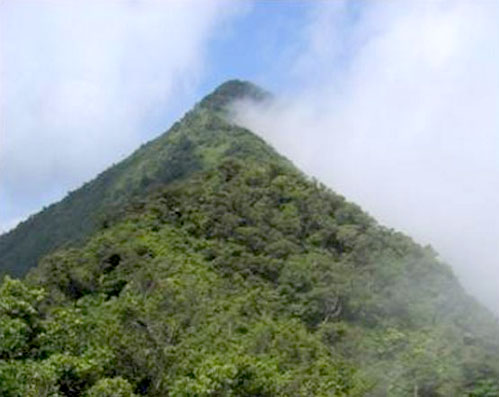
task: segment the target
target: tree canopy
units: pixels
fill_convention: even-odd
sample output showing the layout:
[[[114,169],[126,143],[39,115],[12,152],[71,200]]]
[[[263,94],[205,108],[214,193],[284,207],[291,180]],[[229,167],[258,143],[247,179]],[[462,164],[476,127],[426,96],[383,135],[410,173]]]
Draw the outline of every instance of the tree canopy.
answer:
[[[0,286],[0,396],[244,396],[499,396],[499,327],[493,316],[464,292],[449,267],[439,260],[432,248],[419,246],[411,238],[382,226],[354,204],[315,181],[308,178],[255,135],[227,121],[219,107],[233,95],[226,86],[215,94],[216,104],[211,107],[202,102],[164,135],[62,202],[31,220],[35,241],[45,233],[64,234],[73,219],[102,210],[86,236],[47,254],[23,281],[6,276]],[[102,179],[113,182],[100,192]],[[51,219],[56,214],[67,216],[65,221]],[[17,238],[16,231],[1,241]],[[128,169],[117,178],[116,169]]]

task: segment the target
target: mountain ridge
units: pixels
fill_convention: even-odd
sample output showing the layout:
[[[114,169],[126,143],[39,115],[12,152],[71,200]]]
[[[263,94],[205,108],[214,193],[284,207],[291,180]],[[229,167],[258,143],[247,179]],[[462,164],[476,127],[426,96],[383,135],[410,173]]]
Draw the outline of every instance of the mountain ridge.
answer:
[[[185,134],[177,134],[183,120],[188,124],[190,119],[208,111],[218,113],[223,117],[223,110],[228,103],[238,99],[262,100],[271,97],[268,93],[249,82],[233,79],[220,85],[183,116],[181,121],[176,122],[165,132],[154,139],[144,144],[125,159],[103,171],[93,179],[71,192],[61,200],[32,215],[16,227],[0,236],[0,272],[12,274],[19,276],[25,274],[44,255],[55,249],[71,243],[82,243],[92,232],[105,223],[110,213],[118,216],[120,210],[143,192],[153,189],[158,185],[165,184],[201,168],[201,162],[208,159],[194,152],[194,147],[189,138],[185,139]],[[171,142],[170,135],[180,135],[179,141]],[[47,223],[56,223],[44,228]],[[164,163],[165,159],[172,164]]]
[[[245,93],[245,87],[260,100],[268,96],[241,82],[233,82],[211,93],[213,102],[200,102],[168,131],[101,176],[44,215],[39,229],[30,231],[34,240],[53,230],[61,214],[68,228],[79,224],[74,220],[102,209],[102,224],[89,231],[87,237],[46,254],[22,281],[6,277],[0,287],[0,394],[7,396],[226,396],[451,396],[490,397],[499,395],[499,326],[493,316],[463,289],[449,266],[439,260],[433,250],[422,247],[405,235],[380,225],[358,206],[307,176],[255,134],[227,120],[224,106]],[[108,207],[97,206],[102,197],[110,201]]]

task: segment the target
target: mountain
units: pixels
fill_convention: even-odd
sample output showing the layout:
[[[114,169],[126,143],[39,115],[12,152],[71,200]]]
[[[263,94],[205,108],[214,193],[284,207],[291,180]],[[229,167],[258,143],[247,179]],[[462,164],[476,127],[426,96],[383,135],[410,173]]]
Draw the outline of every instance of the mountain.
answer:
[[[111,218],[119,216],[123,208],[128,204],[158,187],[186,177],[201,169],[207,168],[218,162],[225,151],[240,157],[244,155],[254,156],[258,155],[263,162],[277,154],[266,145],[240,128],[234,135],[232,128],[219,121],[213,114],[224,112],[224,107],[227,103],[242,97],[264,100],[269,94],[250,83],[233,80],[223,84],[201,102],[179,122],[174,124],[168,131],[156,139],[144,145],[129,157],[100,174],[97,178],[71,193],[60,202],[52,205],[27,220],[11,231],[0,236],[0,272],[21,276],[37,263],[41,257],[57,248],[70,244],[82,242]]]
[[[205,98],[168,131],[92,181],[0,238],[2,269],[20,274],[31,268],[23,281],[6,277],[0,287],[0,396],[499,396],[499,327],[495,318],[463,290],[450,268],[439,260],[432,248],[422,247],[406,236],[380,225],[356,205],[303,174],[256,135],[230,121],[226,106],[236,99],[268,100],[269,94],[249,83],[229,80]]]

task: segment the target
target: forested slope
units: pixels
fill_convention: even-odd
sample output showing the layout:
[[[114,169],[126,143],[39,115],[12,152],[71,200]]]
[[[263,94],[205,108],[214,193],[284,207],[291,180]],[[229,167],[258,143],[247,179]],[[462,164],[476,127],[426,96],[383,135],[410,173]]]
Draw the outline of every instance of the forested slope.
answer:
[[[405,235],[383,227],[352,203],[302,174],[255,135],[223,119],[224,94],[218,91],[173,127],[167,139],[173,146],[187,140],[197,163],[179,178],[158,185],[128,202],[119,215],[109,216],[87,242],[55,252],[43,259],[24,281],[7,278],[0,287],[0,395],[10,396],[460,396],[499,396],[499,328],[493,316],[464,292],[449,267],[439,261],[432,249],[421,247]],[[179,156],[185,165],[193,158]]]
[[[144,196],[157,187],[185,177],[198,170],[209,167],[223,151],[244,151],[245,138],[240,136],[242,130],[235,134],[227,135],[227,126],[210,117],[210,113],[223,113],[225,104],[241,97],[252,98],[256,100],[264,99],[268,94],[250,83],[234,80],[224,83],[202,101],[180,121],[174,124],[172,128],[154,140],[144,145],[129,157],[105,171],[93,180],[67,195],[63,200],[48,207],[39,213],[34,215],[11,231],[0,236],[0,274],[5,273],[19,276],[25,274],[31,267],[35,266],[41,257],[59,247],[75,243],[81,243],[111,217],[119,216],[122,209],[130,202]],[[264,161],[269,155],[275,156],[271,149],[262,143],[260,155]]]

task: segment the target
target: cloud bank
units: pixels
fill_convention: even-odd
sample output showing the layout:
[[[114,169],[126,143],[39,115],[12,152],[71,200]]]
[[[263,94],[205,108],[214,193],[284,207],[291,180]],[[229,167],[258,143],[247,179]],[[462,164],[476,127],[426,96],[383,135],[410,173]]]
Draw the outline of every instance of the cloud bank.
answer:
[[[238,106],[238,122],[259,133],[303,169],[362,206],[384,224],[405,231],[422,243],[431,243],[453,267],[467,289],[499,314],[499,134],[499,6],[496,2],[459,0],[428,2],[332,2],[318,4],[309,16],[309,20],[293,50],[297,55],[293,62],[283,67],[291,86],[271,108],[261,109],[252,105]]]
[[[105,1],[38,1],[14,0],[0,2],[0,230],[12,227],[18,220],[41,206],[57,199],[126,154],[167,125],[164,119],[169,109],[176,109],[183,97],[192,92],[201,77],[206,60],[207,42],[222,29],[225,23],[242,13],[244,8],[229,1],[137,1],[127,0]]]

